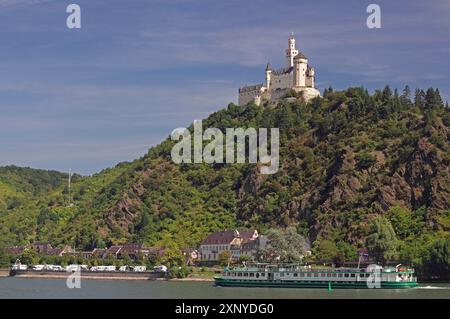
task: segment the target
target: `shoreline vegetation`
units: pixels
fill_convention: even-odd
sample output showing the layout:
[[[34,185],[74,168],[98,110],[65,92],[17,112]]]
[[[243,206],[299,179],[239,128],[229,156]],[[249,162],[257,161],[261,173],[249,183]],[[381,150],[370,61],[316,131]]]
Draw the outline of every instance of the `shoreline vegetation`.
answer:
[[[181,278],[159,277],[155,277],[155,273],[145,272],[147,273],[107,273],[103,272],[99,273],[81,272],[81,279],[104,280],[146,280],[169,281],[201,282],[210,282],[214,281],[212,273],[210,277],[200,276],[194,275],[190,277]],[[66,279],[72,274],[67,272],[30,271],[20,272],[12,276],[9,269],[0,269],[0,277],[12,277],[32,279],[40,278],[43,279]]]

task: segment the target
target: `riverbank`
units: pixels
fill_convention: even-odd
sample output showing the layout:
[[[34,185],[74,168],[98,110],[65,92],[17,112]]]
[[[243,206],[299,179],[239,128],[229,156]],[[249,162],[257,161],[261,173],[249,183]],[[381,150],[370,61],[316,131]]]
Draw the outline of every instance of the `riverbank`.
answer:
[[[88,279],[111,280],[166,280],[166,274],[157,272],[92,272],[82,271],[80,275],[82,279]],[[11,275],[9,275],[13,278],[32,278],[55,279],[66,279],[73,273],[70,273],[63,271],[17,271]]]
[[[139,281],[148,280],[193,282],[210,282],[214,281],[213,277],[197,276],[191,276],[184,278],[167,278],[164,273],[156,273],[152,272],[138,273],[102,272],[81,272],[81,279],[104,280],[124,280]],[[19,278],[30,278],[37,279],[35,278],[48,279],[67,279],[70,274],[71,273],[63,272],[28,271],[18,272],[10,277],[9,270],[0,270],[0,276],[4,277]]]
[[[0,269],[0,277],[7,277],[9,276],[10,270],[8,269]]]
[[[213,282],[214,280],[214,278],[196,277],[188,277],[184,278],[174,278],[168,279],[168,281],[172,281],[189,282]]]

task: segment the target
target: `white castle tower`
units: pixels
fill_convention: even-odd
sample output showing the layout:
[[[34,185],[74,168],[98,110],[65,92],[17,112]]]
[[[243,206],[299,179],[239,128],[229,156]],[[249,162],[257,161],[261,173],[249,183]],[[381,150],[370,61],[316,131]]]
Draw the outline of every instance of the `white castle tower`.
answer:
[[[308,58],[296,48],[296,40],[292,32],[288,40],[288,47],[285,51],[286,67],[281,69],[273,70],[269,62],[266,67],[265,74],[265,84],[258,84],[239,88],[239,105],[245,105],[250,102],[260,105],[263,100],[274,101],[284,98],[291,89],[300,94],[306,102],[320,95],[320,93],[315,87],[315,71],[308,63]]]
[[[296,41],[294,37],[294,33],[292,31],[292,33],[288,40],[288,47],[286,50],[286,67],[293,67],[294,65],[294,58],[299,52],[296,48],[295,43]]]

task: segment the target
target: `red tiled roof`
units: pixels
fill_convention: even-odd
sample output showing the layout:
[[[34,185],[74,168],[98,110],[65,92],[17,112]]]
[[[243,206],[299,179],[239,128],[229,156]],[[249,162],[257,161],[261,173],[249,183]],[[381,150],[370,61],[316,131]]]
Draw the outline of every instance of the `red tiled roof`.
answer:
[[[244,239],[244,240],[253,238],[253,236],[255,231],[253,230],[249,231],[239,231],[239,233],[240,237]]]
[[[107,249],[99,249],[95,248],[92,252],[92,256],[99,257],[104,257],[102,256],[106,253]]]
[[[123,244],[121,251],[120,249],[120,253],[135,253],[140,251],[144,249],[142,246],[142,244],[125,244],[124,246]]]
[[[112,246],[106,250],[106,254],[117,254],[122,248],[122,246]]]
[[[202,244],[227,244],[231,243],[234,238],[235,238],[234,231],[223,231],[221,232],[217,232],[210,235],[205,239],[203,240]]]
[[[233,240],[235,237],[235,231],[224,231],[220,232],[217,232],[210,235],[202,242],[203,245],[208,244],[230,244]],[[238,231],[239,233],[239,237],[245,240],[249,239],[248,240],[252,239],[253,236],[255,231],[249,231],[245,230],[243,231]]]
[[[48,248],[46,252],[45,253],[49,255],[59,255],[63,250],[60,248]]]
[[[22,254],[24,250],[24,248],[22,247],[6,247],[4,248],[0,248],[0,251],[5,253],[12,254]]]

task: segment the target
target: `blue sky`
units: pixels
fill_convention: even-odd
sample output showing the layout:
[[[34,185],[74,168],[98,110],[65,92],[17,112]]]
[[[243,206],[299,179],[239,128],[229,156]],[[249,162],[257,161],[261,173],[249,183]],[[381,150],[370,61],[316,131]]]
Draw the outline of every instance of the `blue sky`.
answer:
[[[388,84],[402,89],[406,83],[412,87],[438,87],[446,100],[450,98],[450,0],[367,1],[357,0],[344,1],[162,0],[70,0],[0,0],[0,165],[12,164],[65,171],[70,169],[83,174],[90,174],[124,161],[142,156],[149,148],[168,136],[174,128],[187,126],[195,119],[200,119],[236,100],[239,85],[263,82],[265,65],[269,60],[274,67],[283,67],[287,37],[294,31],[299,49],[306,54],[316,70],[316,82],[321,91],[330,85],[337,89],[363,85],[371,90]],[[70,31],[66,26],[66,6],[71,3],[80,4],[82,11],[82,29]],[[371,3],[380,4],[382,12],[382,29],[366,28],[366,6]]]

